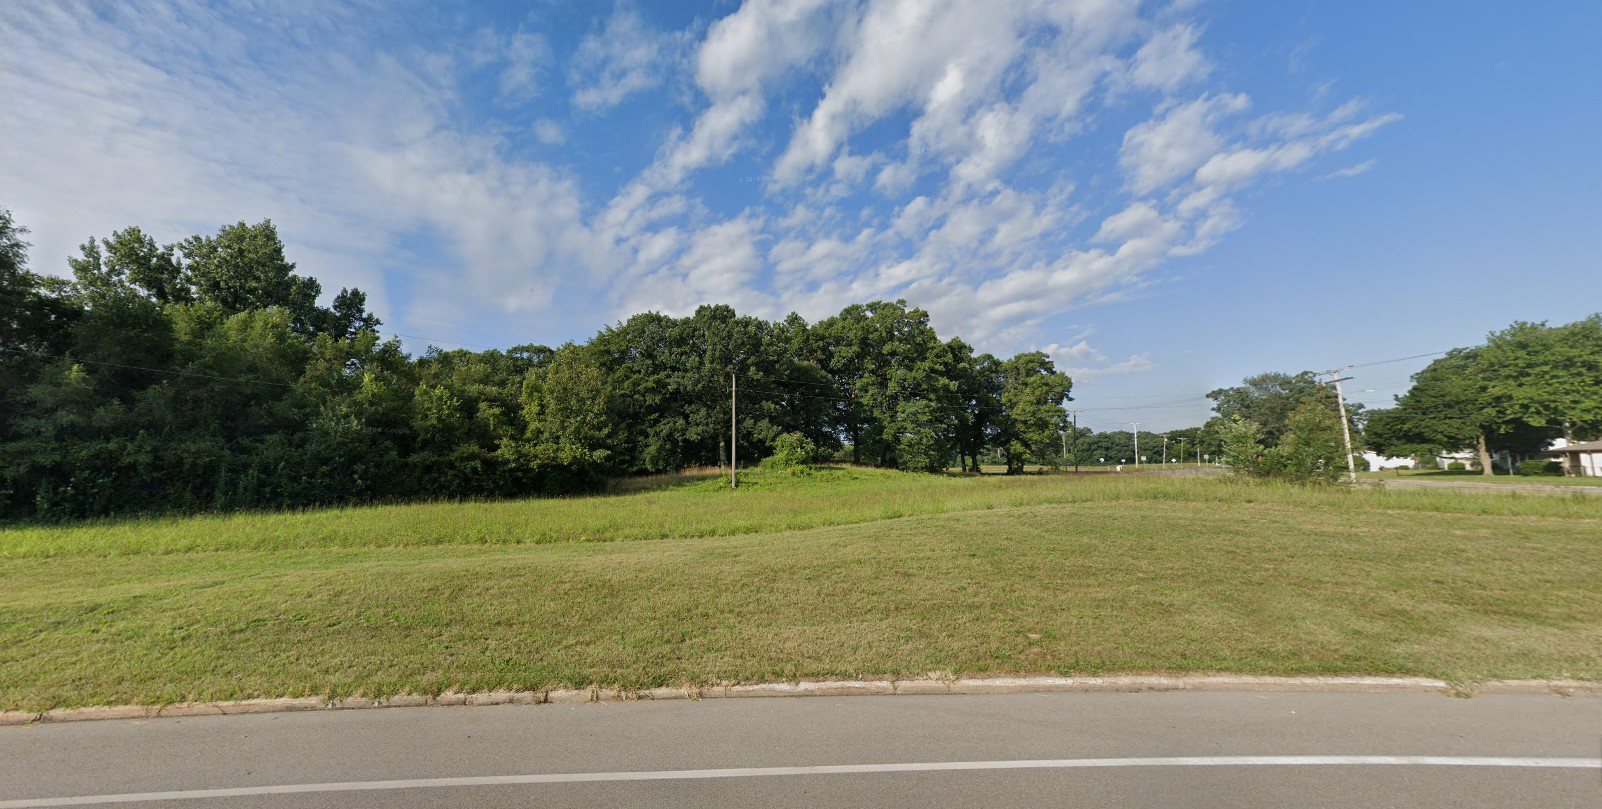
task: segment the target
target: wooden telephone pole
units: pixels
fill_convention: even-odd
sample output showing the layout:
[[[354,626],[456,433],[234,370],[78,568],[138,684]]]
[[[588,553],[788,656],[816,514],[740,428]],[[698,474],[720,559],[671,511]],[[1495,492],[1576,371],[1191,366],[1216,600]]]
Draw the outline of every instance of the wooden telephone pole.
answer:
[[[1078,437],[1077,430],[1077,416],[1078,410],[1072,411],[1073,419],[1074,449],[1074,468],[1076,473],[1080,471],[1077,450]]]
[[[731,489],[737,489],[737,450],[736,446],[737,436],[737,387],[736,376],[731,372],[731,424],[730,455]]]
[[[1338,408],[1343,434],[1343,439],[1349,482],[1355,484],[1357,480],[1355,473],[1355,465],[1352,455],[1352,447],[1348,420],[1342,390],[1340,383],[1351,379],[1351,377],[1341,377],[1339,373],[1350,368],[1346,367],[1322,372],[1318,375],[1331,375],[1337,397]]]

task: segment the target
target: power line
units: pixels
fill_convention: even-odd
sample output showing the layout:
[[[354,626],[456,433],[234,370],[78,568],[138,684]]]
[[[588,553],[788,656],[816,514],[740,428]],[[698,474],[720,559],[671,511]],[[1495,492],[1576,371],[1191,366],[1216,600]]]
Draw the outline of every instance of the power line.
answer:
[[[1398,362],[1426,357],[1442,355],[1458,349],[1447,349],[1449,350],[1436,351],[1396,358],[1384,360],[1361,363],[1344,366],[1349,369],[1354,368],[1367,367]],[[1473,346],[1465,347],[1467,349],[1483,347],[1483,344]]]
[[[392,336],[405,339],[426,341],[432,343],[444,343],[449,345],[453,345],[487,350],[502,351],[508,350],[495,347],[456,341],[445,340],[438,338],[411,335],[407,335],[391,332]]]
[[[78,358],[63,354],[52,354],[0,347],[0,349],[17,353],[68,360],[75,363],[85,363],[126,369],[168,374],[178,376],[216,380],[268,385],[293,388],[294,384],[208,374],[147,367]]]

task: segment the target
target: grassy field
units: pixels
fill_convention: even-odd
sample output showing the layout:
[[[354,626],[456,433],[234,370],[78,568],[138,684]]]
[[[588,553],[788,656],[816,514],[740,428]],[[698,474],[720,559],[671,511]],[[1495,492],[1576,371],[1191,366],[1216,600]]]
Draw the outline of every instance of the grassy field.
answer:
[[[1391,470],[1359,473],[1360,477],[1372,479],[1390,479],[1403,478],[1413,480],[1440,482],[1459,482],[1596,487],[1602,487],[1602,477],[1538,476],[1509,475],[1501,473],[1491,476],[1475,471],[1422,470]]]
[[[799,479],[752,476],[734,493],[709,476],[659,479],[610,497],[341,509],[295,514],[143,520],[0,530],[0,709],[277,696],[360,695],[591,685],[631,687],[805,678],[947,674],[1225,671],[1268,674],[1415,674],[1461,681],[1518,677],[1602,678],[1602,502],[1576,495],[1478,497],[1457,492],[1305,489],[1213,479],[1118,476],[939,477],[837,468]]]

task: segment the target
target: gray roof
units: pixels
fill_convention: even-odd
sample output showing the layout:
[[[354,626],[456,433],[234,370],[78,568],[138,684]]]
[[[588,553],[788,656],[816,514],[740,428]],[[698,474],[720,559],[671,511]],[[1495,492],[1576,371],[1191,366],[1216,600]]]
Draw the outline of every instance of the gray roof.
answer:
[[[1571,452],[1587,452],[1602,451],[1602,440],[1573,444],[1551,451],[1564,453]]]

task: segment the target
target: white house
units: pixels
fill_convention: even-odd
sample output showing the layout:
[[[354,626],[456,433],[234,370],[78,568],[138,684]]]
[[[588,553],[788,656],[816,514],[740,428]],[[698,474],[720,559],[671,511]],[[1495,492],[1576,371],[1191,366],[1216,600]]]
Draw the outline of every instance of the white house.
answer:
[[[1375,471],[1403,468],[1412,468],[1414,461],[1411,457],[1396,457],[1382,456],[1372,450],[1363,452],[1362,456],[1368,463],[1368,470]]]
[[[1441,469],[1447,469],[1448,465],[1455,462],[1463,464],[1465,469],[1477,469],[1480,464],[1480,457],[1476,451],[1460,451],[1456,452],[1439,452],[1435,457],[1436,466]],[[1493,465],[1505,469],[1510,468],[1510,454],[1504,450],[1491,453]]]
[[[1602,477],[1602,441],[1587,442],[1572,444],[1553,449],[1561,457],[1565,476]]]

